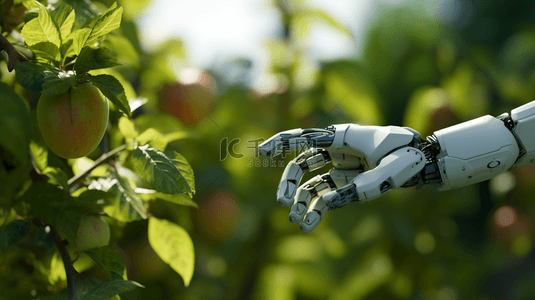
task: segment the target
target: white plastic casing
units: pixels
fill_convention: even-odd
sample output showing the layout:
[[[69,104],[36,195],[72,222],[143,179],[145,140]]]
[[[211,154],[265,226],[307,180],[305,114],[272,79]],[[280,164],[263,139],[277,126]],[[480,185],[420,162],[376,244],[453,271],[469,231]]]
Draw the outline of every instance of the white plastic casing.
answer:
[[[399,188],[411,178],[422,170],[425,164],[425,155],[418,149],[411,147],[405,147],[395,151],[384,157],[376,168],[365,172],[356,177],[353,181],[356,187],[359,198],[359,202],[366,202],[374,199],[378,197],[382,194],[381,189],[381,184],[386,181],[390,184],[391,188]]]
[[[515,162],[518,156],[519,150],[517,143],[513,134],[507,129],[502,121],[491,116],[487,115],[482,117],[434,132],[441,147],[441,153],[436,157],[443,181],[443,185],[438,190],[449,190],[487,180],[492,178],[510,168]]]
[[[365,169],[372,169],[376,167],[378,163],[386,154],[394,149],[407,145],[413,140],[414,136],[413,132],[404,128],[395,126],[363,126],[348,124],[336,125],[336,132],[335,139],[331,148],[342,148],[347,146],[354,151],[362,153],[364,160],[362,161]],[[337,152],[335,149],[333,152]],[[352,151],[350,154],[354,154]]]
[[[511,111],[511,118],[517,123],[514,129],[514,133],[522,147],[523,147],[526,153],[523,155],[516,161],[515,166],[535,165],[535,100]]]

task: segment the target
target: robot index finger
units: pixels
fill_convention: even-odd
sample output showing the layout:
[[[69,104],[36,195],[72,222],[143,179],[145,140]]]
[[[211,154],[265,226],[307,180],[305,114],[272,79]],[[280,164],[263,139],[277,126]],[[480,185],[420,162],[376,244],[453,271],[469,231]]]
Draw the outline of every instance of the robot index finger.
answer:
[[[312,148],[326,148],[330,147],[335,139],[335,131],[329,129],[295,129],[281,132],[273,136],[258,146],[258,148],[260,155],[266,158],[274,157],[285,152],[294,151],[300,152]]]

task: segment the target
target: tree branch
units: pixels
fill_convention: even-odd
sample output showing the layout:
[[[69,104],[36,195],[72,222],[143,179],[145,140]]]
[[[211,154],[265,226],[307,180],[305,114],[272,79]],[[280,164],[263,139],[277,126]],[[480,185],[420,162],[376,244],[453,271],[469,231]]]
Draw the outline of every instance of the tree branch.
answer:
[[[66,273],[68,293],[68,300],[72,300],[76,299],[76,294],[74,280],[74,274],[75,270],[73,266],[72,261],[68,252],[66,248],[66,245],[62,239],[58,231],[54,226],[50,226],[50,234],[52,238],[58,249],[63,261]]]
[[[0,51],[5,50],[7,54],[8,58],[7,57],[8,65],[8,71],[10,72],[14,69],[17,64],[23,62],[28,61],[28,60],[24,55],[17,51],[7,39],[1,34],[0,35]]]
[[[111,158],[133,144],[129,143],[121,146],[105,154],[98,158],[90,168],[80,173],[68,180],[68,181],[69,188],[73,188],[72,187],[80,182],[95,169],[102,164],[109,161]]]

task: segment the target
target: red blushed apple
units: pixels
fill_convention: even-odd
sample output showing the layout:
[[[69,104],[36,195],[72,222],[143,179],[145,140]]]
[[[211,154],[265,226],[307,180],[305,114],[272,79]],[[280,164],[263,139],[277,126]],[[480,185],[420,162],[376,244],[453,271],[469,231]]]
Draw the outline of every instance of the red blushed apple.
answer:
[[[240,210],[236,202],[235,196],[231,193],[227,191],[217,191],[208,196],[208,197],[205,201],[201,203],[196,218],[196,222],[201,233],[207,238],[213,241],[222,241],[232,234],[239,220],[240,214]]]
[[[106,246],[110,240],[110,228],[108,224],[105,220],[100,217],[96,216],[89,215],[82,218],[77,234],[75,243],[77,247],[80,251],[84,251],[89,249]]]
[[[210,74],[204,71],[196,69],[188,69],[182,73],[186,73],[186,79],[175,83],[165,85],[159,93],[159,109],[164,112],[173,115],[184,124],[189,127],[193,127],[206,117],[213,107],[215,92],[215,83]]]
[[[108,101],[95,86],[86,82],[70,89],[62,95],[46,96],[44,93],[40,98],[37,105],[37,117],[39,128],[46,143],[51,150],[60,157],[67,158],[77,158],[85,156],[89,154],[96,149],[105,133],[108,124],[109,108]]]

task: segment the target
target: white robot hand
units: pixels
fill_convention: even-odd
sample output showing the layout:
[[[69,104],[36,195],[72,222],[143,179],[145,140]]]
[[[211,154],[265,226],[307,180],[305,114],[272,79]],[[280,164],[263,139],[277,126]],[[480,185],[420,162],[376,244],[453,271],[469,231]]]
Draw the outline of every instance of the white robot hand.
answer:
[[[425,184],[434,184],[441,190],[453,189],[493,178],[514,165],[528,165],[535,164],[535,100],[512,111],[511,116],[504,114],[496,118],[489,115],[437,131],[425,139],[420,138],[419,133],[410,128],[393,126],[361,126],[354,124],[343,124],[331,126],[324,129],[297,129],[285,131],[275,135],[258,146],[259,154],[266,158],[273,157],[285,152],[305,150],[288,164],[282,176],[277,192],[277,200],[281,206],[291,206],[289,217],[291,223],[302,222],[300,227],[303,232],[308,232],[314,229],[328,210],[341,207],[350,202],[367,202],[392,189],[412,187],[419,187]],[[299,186],[304,171],[313,171],[331,162],[334,167],[328,173],[316,176]]]

